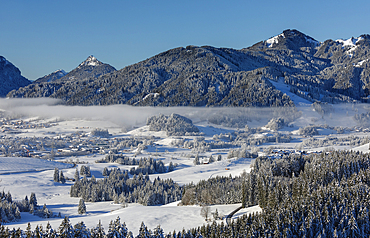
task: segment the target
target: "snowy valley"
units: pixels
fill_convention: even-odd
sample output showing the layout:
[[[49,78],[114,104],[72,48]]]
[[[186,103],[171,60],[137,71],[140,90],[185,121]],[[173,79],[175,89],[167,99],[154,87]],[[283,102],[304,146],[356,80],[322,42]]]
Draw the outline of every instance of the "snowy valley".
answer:
[[[331,153],[336,150],[369,152],[368,126],[369,120],[368,106],[364,104],[313,104],[300,98],[296,108],[199,108],[189,107],[159,108],[147,107],[143,108],[120,105],[83,107],[62,106],[52,100],[28,99],[3,99],[0,104],[2,108],[0,140],[2,145],[0,149],[0,185],[5,194],[10,193],[12,201],[21,201],[34,192],[40,210],[44,204],[53,215],[48,218],[34,215],[29,212],[20,212],[21,219],[2,217],[2,224],[9,228],[26,230],[29,222],[32,230],[41,225],[45,229],[49,223],[55,231],[67,216],[72,225],[83,221],[88,229],[95,228],[100,221],[106,233],[110,230],[110,222],[119,218],[136,237],[143,223],[153,232],[159,224],[165,234],[186,230],[215,222],[227,225],[226,216],[240,206],[245,207],[233,214],[231,221],[241,216],[263,211],[260,206],[244,197],[246,192],[230,187],[218,197],[210,192],[202,194],[196,186],[201,181],[218,178],[233,178],[235,186],[242,186],[236,182],[250,172],[256,157],[282,161],[289,156],[314,156],[321,153]],[[160,190],[163,201],[157,196],[156,200],[144,189],[141,194],[138,187],[133,191],[120,196],[118,189],[110,195],[106,187],[100,188],[104,195],[96,197],[76,192],[77,179],[82,185],[112,179],[110,173],[117,173],[127,183],[151,180],[148,184],[173,183],[171,190]],[[86,213],[80,214],[78,210],[81,197],[85,197]],[[187,190],[196,191],[194,197],[190,198]],[[59,180],[54,179],[56,169]],[[59,179],[60,171],[63,175],[63,180]],[[204,214],[204,205],[209,210]],[[218,217],[213,216],[217,209]]]

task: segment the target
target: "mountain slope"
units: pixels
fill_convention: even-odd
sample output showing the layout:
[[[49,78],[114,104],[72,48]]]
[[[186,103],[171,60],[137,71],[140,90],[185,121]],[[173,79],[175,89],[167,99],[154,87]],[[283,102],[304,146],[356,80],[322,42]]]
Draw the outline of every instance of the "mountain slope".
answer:
[[[34,83],[35,83],[52,82],[63,77],[67,74],[64,70],[60,69],[61,70],[58,70],[48,75],[46,75],[42,77],[35,80]]]
[[[6,96],[9,91],[23,87],[31,83],[29,80],[22,76],[20,70],[2,56],[0,56],[0,97],[2,97]]]
[[[116,71],[116,69],[108,64],[103,63],[91,55],[86,60],[81,63],[74,69],[68,73],[59,70],[53,73],[38,79],[31,84],[17,89],[12,91],[7,95],[10,97],[28,97],[32,98],[39,97],[55,97],[55,95],[59,90],[59,94],[71,94],[80,90],[81,87],[103,75],[109,73]]]
[[[72,80],[79,81],[77,80],[82,80],[88,78],[97,78],[102,75],[116,71],[116,69],[110,65],[108,64],[103,63],[95,58],[95,57],[91,55],[83,62],[77,67],[63,77],[55,81],[58,82],[63,82]]]
[[[206,46],[198,47],[194,46],[182,47],[169,50],[143,61],[116,71],[95,77],[90,77],[79,76],[79,81],[74,78],[79,68],[92,67],[88,64],[96,64],[93,59],[89,59],[61,79],[42,85],[32,85],[7,94],[11,97],[33,97],[48,96],[63,99],[67,105],[95,105],[126,104],[144,106],[293,106],[293,101],[273,86],[272,81],[282,82],[290,86],[290,91],[310,101],[344,102],[353,101],[366,101],[370,93],[369,63],[370,55],[370,35],[365,35],[347,40],[328,40],[322,43],[296,30],[287,30],[279,35],[257,43],[250,47],[239,50]]]

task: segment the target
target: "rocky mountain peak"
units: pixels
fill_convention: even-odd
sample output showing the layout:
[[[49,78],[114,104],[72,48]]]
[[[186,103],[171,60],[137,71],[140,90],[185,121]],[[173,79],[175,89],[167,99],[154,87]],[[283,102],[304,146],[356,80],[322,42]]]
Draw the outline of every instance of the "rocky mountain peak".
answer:
[[[267,47],[270,48],[287,48],[293,50],[295,50],[301,47],[315,47],[317,46],[321,43],[319,42],[313,38],[297,30],[293,29],[293,30],[289,29],[284,31],[280,34],[271,38],[270,38],[264,42]]]
[[[87,59],[78,66],[78,68],[80,68],[84,66],[99,66],[104,64],[92,55],[90,55]]]
[[[25,86],[31,83],[30,82],[30,81],[25,78],[21,75],[21,71],[4,57],[0,55],[0,97],[1,97],[5,96],[8,92],[14,89],[19,89],[17,88]]]

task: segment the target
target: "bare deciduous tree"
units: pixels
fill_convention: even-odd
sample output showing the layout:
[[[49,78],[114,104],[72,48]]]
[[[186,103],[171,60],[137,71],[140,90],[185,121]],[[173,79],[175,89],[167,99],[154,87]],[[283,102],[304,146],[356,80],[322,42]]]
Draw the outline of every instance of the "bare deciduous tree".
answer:
[[[211,211],[209,206],[205,205],[203,205],[201,210],[200,215],[205,218],[206,222],[207,221],[211,214]]]

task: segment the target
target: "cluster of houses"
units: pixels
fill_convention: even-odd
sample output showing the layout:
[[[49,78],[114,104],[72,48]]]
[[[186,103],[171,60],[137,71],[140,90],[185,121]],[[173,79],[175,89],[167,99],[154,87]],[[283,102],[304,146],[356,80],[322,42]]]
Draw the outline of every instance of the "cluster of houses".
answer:
[[[32,128],[47,128],[57,125],[54,123],[41,123],[18,120],[9,120],[1,117],[0,122],[0,156],[17,157],[31,157],[53,159],[58,157],[71,156],[86,155],[96,153],[104,153],[104,154],[112,152],[116,153],[128,151],[126,147],[122,146],[128,144],[126,143],[121,144],[121,141],[126,140],[130,140],[130,138],[106,138],[94,135],[91,133],[81,131],[66,135],[57,135],[50,132],[51,136],[35,137],[26,137],[16,135],[22,133],[26,130]]]
[[[292,149],[275,149],[268,155],[266,155],[270,158],[275,159],[283,158],[285,156],[293,154],[306,156],[307,155],[314,154],[318,154],[322,152],[320,151],[307,151]]]
[[[109,153],[114,151],[115,153],[127,151],[127,148],[124,150],[118,146],[120,140],[116,138],[112,139],[102,138],[90,136],[83,137],[77,136],[59,137],[55,138],[47,137],[39,138],[41,137],[33,138],[35,137],[27,138],[3,136],[0,139],[0,156],[19,157],[29,157],[55,159],[58,157],[86,155],[96,153]]]
[[[1,118],[0,121],[0,132],[10,134],[16,134],[21,133],[20,129],[24,130],[25,129],[31,129],[48,128],[57,125],[56,123],[35,123],[31,121],[15,120],[10,120],[5,118]]]

